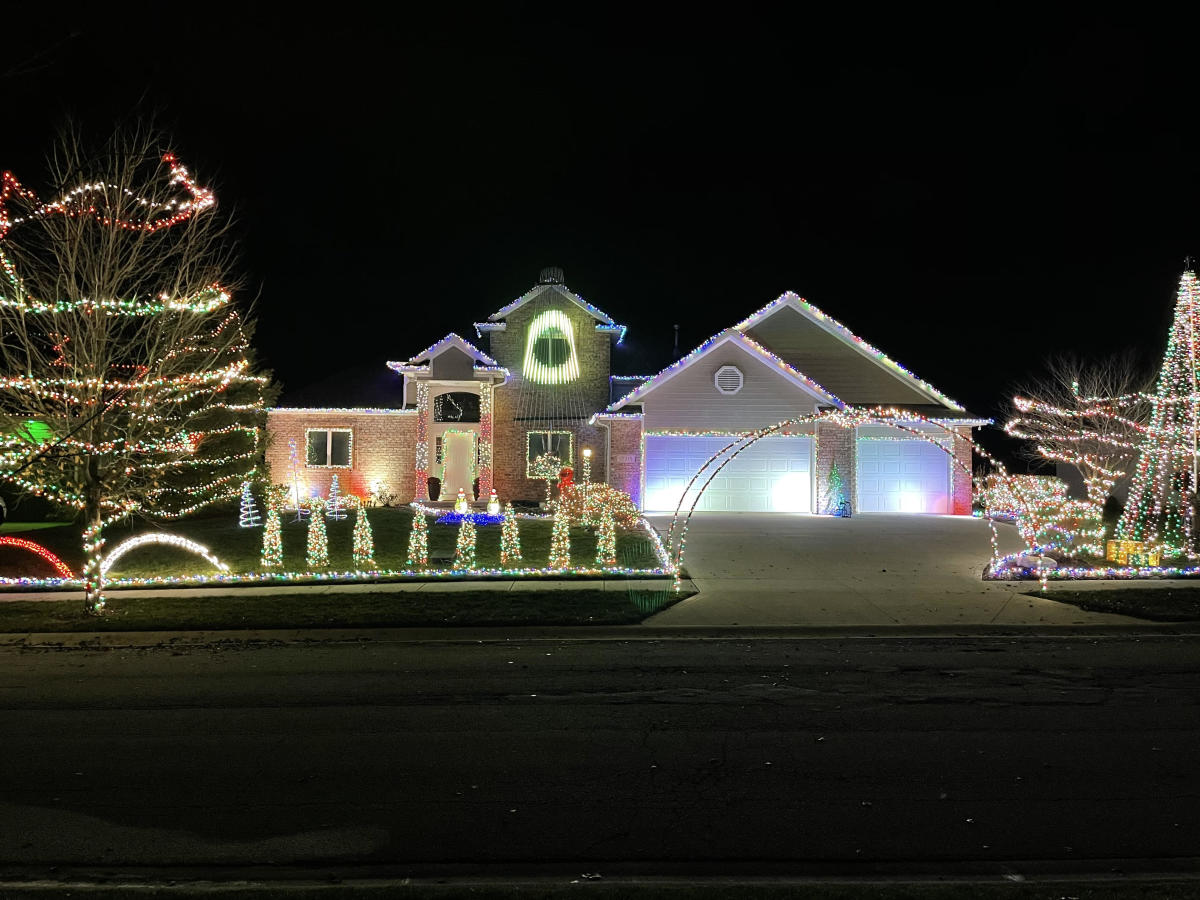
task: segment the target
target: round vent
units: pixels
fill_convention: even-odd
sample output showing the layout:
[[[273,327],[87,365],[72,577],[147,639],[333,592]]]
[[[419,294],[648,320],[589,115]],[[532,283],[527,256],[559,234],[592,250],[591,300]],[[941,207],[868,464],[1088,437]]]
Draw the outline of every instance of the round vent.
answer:
[[[723,394],[730,395],[738,393],[743,388],[743,372],[735,366],[727,365],[719,368],[715,373],[714,380],[717,390]]]

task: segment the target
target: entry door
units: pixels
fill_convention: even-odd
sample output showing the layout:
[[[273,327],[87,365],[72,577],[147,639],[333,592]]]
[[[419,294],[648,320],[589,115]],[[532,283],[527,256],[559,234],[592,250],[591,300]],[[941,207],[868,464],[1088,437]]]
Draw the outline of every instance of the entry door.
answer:
[[[443,437],[443,449],[444,469],[441,500],[455,501],[460,487],[468,499],[473,498],[473,475],[476,450],[474,432],[447,431]]]

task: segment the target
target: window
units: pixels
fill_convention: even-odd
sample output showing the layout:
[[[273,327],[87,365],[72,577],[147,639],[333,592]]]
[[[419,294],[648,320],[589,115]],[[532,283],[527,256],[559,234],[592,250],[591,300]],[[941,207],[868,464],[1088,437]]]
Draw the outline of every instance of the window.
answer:
[[[724,365],[717,370],[714,376],[714,382],[718,391],[723,394],[730,395],[738,393],[743,388],[743,374],[740,369],[732,365]]]
[[[439,465],[443,464],[443,446],[444,448],[443,436],[438,435],[435,439],[435,463]]]
[[[349,468],[351,464],[352,430],[347,428],[335,428],[331,429],[306,429],[306,466],[311,467]]]
[[[434,422],[457,422],[476,423],[480,422],[480,396],[474,393],[466,392],[451,392],[437,395],[433,400]]]
[[[548,478],[557,478],[560,468],[573,464],[573,434],[567,431],[534,431],[527,434],[527,477],[543,479]]]

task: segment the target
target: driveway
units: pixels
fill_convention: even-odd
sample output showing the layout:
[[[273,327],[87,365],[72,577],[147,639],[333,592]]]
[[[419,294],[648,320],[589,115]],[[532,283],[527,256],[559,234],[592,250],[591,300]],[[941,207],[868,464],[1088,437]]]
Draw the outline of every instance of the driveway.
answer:
[[[991,533],[987,522],[972,517],[866,514],[847,519],[807,515],[696,513],[690,526],[684,564],[700,592],[645,622],[658,627],[829,625],[1053,625],[1134,624],[1140,621],[1123,616],[1088,613],[1071,606],[1022,594],[1037,587],[1034,583],[982,582],[981,573],[991,556]],[[1002,553],[1022,547],[1013,525],[998,525]],[[652,521],[665,536],[671,517],[652,517]]]

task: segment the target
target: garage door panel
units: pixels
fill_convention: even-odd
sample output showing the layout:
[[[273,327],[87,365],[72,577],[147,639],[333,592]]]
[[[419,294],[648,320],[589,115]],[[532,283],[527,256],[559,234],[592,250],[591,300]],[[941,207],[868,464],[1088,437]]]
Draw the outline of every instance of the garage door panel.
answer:
[[[776,436],[762,439],[743,451],[723,468],[700,497],[696,509],[715,511],[787,511],[810,512],[812,491],[812,438]],[[647,435],[645,447],[645,509],[652,512],[673,511],[691,479],[712,455],[729,445],[731,438]],[[690,507],[699,486],[712,470],[711,466],[687,493],[685,507]]]
[[[949,513],[950,458],[938,445],[920,439],[887,441],[861,439],[857,442],[858,508],[863,512]]]

